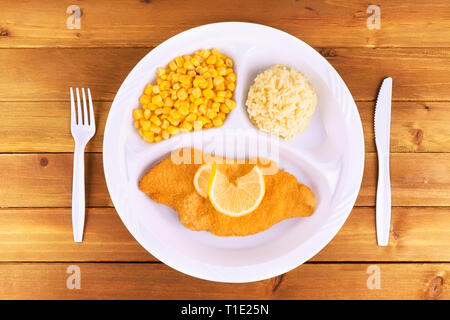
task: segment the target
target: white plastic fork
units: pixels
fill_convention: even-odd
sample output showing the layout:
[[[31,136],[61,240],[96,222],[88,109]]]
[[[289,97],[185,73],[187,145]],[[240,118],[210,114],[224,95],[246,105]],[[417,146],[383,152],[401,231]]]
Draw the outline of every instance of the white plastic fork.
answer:
[[[89,104],[89,114],[86,100],[85,91],[82,87],[83,108],[82,109],[80,96],[78,87],[76,90],[77,105],[76,106],[72,87],[70,88],[71,108],[71,133],[74,139],[75,143],[73,171],[72,200],[72,223],[74,239],[75,242],[82,242],[83,236],[85,217],[85,184],[84,151],[87,144],[95,133],[95,120],[91,94],[90,89],[87,89]]]

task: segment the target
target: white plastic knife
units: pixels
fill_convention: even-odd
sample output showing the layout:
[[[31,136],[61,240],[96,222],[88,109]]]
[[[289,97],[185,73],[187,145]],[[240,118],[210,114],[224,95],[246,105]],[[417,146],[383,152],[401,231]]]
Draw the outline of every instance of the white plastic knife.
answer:
[[[377,241],[379,246],[387,246],[389,239],[391,219],[391,196],[390,175],[389,164],[390,142],[391,103],[392,97],[392,77],[384,79],[379,92],[376,104],[374,121],[375,135],[375,140],[378,156],[378,179],[376,199],[376,219]]]

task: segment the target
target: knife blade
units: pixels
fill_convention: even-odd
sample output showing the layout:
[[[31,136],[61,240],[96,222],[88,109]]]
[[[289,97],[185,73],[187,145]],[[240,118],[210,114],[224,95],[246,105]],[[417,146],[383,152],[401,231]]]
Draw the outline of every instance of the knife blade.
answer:
[[[387,246],[389,239],[391,216],[391,195],[390,176],[389,163],[390,141],[391,108],[392,94],[392,78],[389,77],[383,80],[378,96],[375,109],[374,126],[375,140],[378,156],[378,178],[376,200],[376,218],[377,240],[379,246]]]

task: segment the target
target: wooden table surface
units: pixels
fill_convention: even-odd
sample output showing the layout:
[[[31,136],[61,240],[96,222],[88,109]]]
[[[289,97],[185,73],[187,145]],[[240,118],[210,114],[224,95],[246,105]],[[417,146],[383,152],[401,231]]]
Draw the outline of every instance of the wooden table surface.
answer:
[[[115,0],[65,1],[53,0],[23,1],[1,0],[0,8],[0,299],[97,299],[101,298],[146,299],[390,299],[450,299],[450,8],[448,0],[416,1],[379,0],[381,29],[369,29],[367,25],[369,1],[285,1],[229,0],[163,1]],[[367,153],[362,187],[354,209],[340,232],[319,254],[303,265],[279,277],[247,284],[223,284],[196,279],[169,268],[145,251],[127,231],[114,209],[106,187],[102,165],[102,142],[105,123],[112,99],[127,74],[142,57],[164,40],[191,27],[219,21],[244,21],[265,24],[291,33],[317,49],[340,73],[355,99],[362,119]],[[69,126],[70,119],[68,90],[70,86],[91,88],[94,94],[97,123],[97,133],[86,149],[87,215],[84,243],[73,243],[71,221],[71,194],[73,143]],[[389,247],[377,247],[375,228],[375,203],[377,166],[373,132],[374,103],[381,80],[388,75],[394,78],[391,139],[392,223]],[[67,29],[68,6],[73,4],[81,9],[81,29]],[[68,289],[67,284],[73,265],[78,266],[81,277],[81,289]],[[380,276],[379,289],[367,284],[372,276]]]

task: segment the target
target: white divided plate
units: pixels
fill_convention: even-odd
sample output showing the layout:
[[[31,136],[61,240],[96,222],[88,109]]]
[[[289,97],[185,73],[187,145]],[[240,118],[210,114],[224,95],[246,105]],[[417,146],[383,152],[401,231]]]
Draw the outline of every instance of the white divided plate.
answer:
[[[364,143],[361,121],[354,101],[345,84],[333,67],[316,51],[300,40],[282,31],[261,25],[236,22],[228,22],[206,25],[188,30],[169,39],[147,54],[133,69],[122,84],[113,102],[106,125],[103,149],[103,156],[105,175],[110,195],[116,209],[125,225],[138,242],[156,258],[175,269],[192,276],[209,280],[225,282],[247,282],[260,280],[276,276],[295,268],[315,255],[332,239],[342,226],[352,209],[359,191],[363,173],[364,157]],[[246,237],[218,237],[204,231],[192,231],[184,227],[172,209],[154,202],[137,188],[139,179],[151,166],[177,148],[184,146],[189,147],[200,141],[205,151],[214,150],[219,153],[233,154],[238,143],[242,143],[246,146],[253,145],[255,135],[262,146],[257,151],[260,156],[266,156],[278,161],[281,168],[296,176],[299,181],[309,186],[317,197],[318,205],[314,214],[310,217],[284,220],[266,231]],[[156,144],[149,144],[142,141],[133,126],[132,110],[138,107],[138,100],[146,84],[155,80],[156,68],[167,65],[175,56],[192,53],[201,48],[216,48],[233,59],[237,82],[235,94],[237,106],[229,115],[222,127],[177,136]],[[248,119],[245,104],[248,89],[258,73],[274,64],[284,64],[305,74],[315,89],[318,97],[317,109],[307,130],[290,141],[281,141],[258,132]],[[247,151],[246,156],[252,156],[256,151]]]

